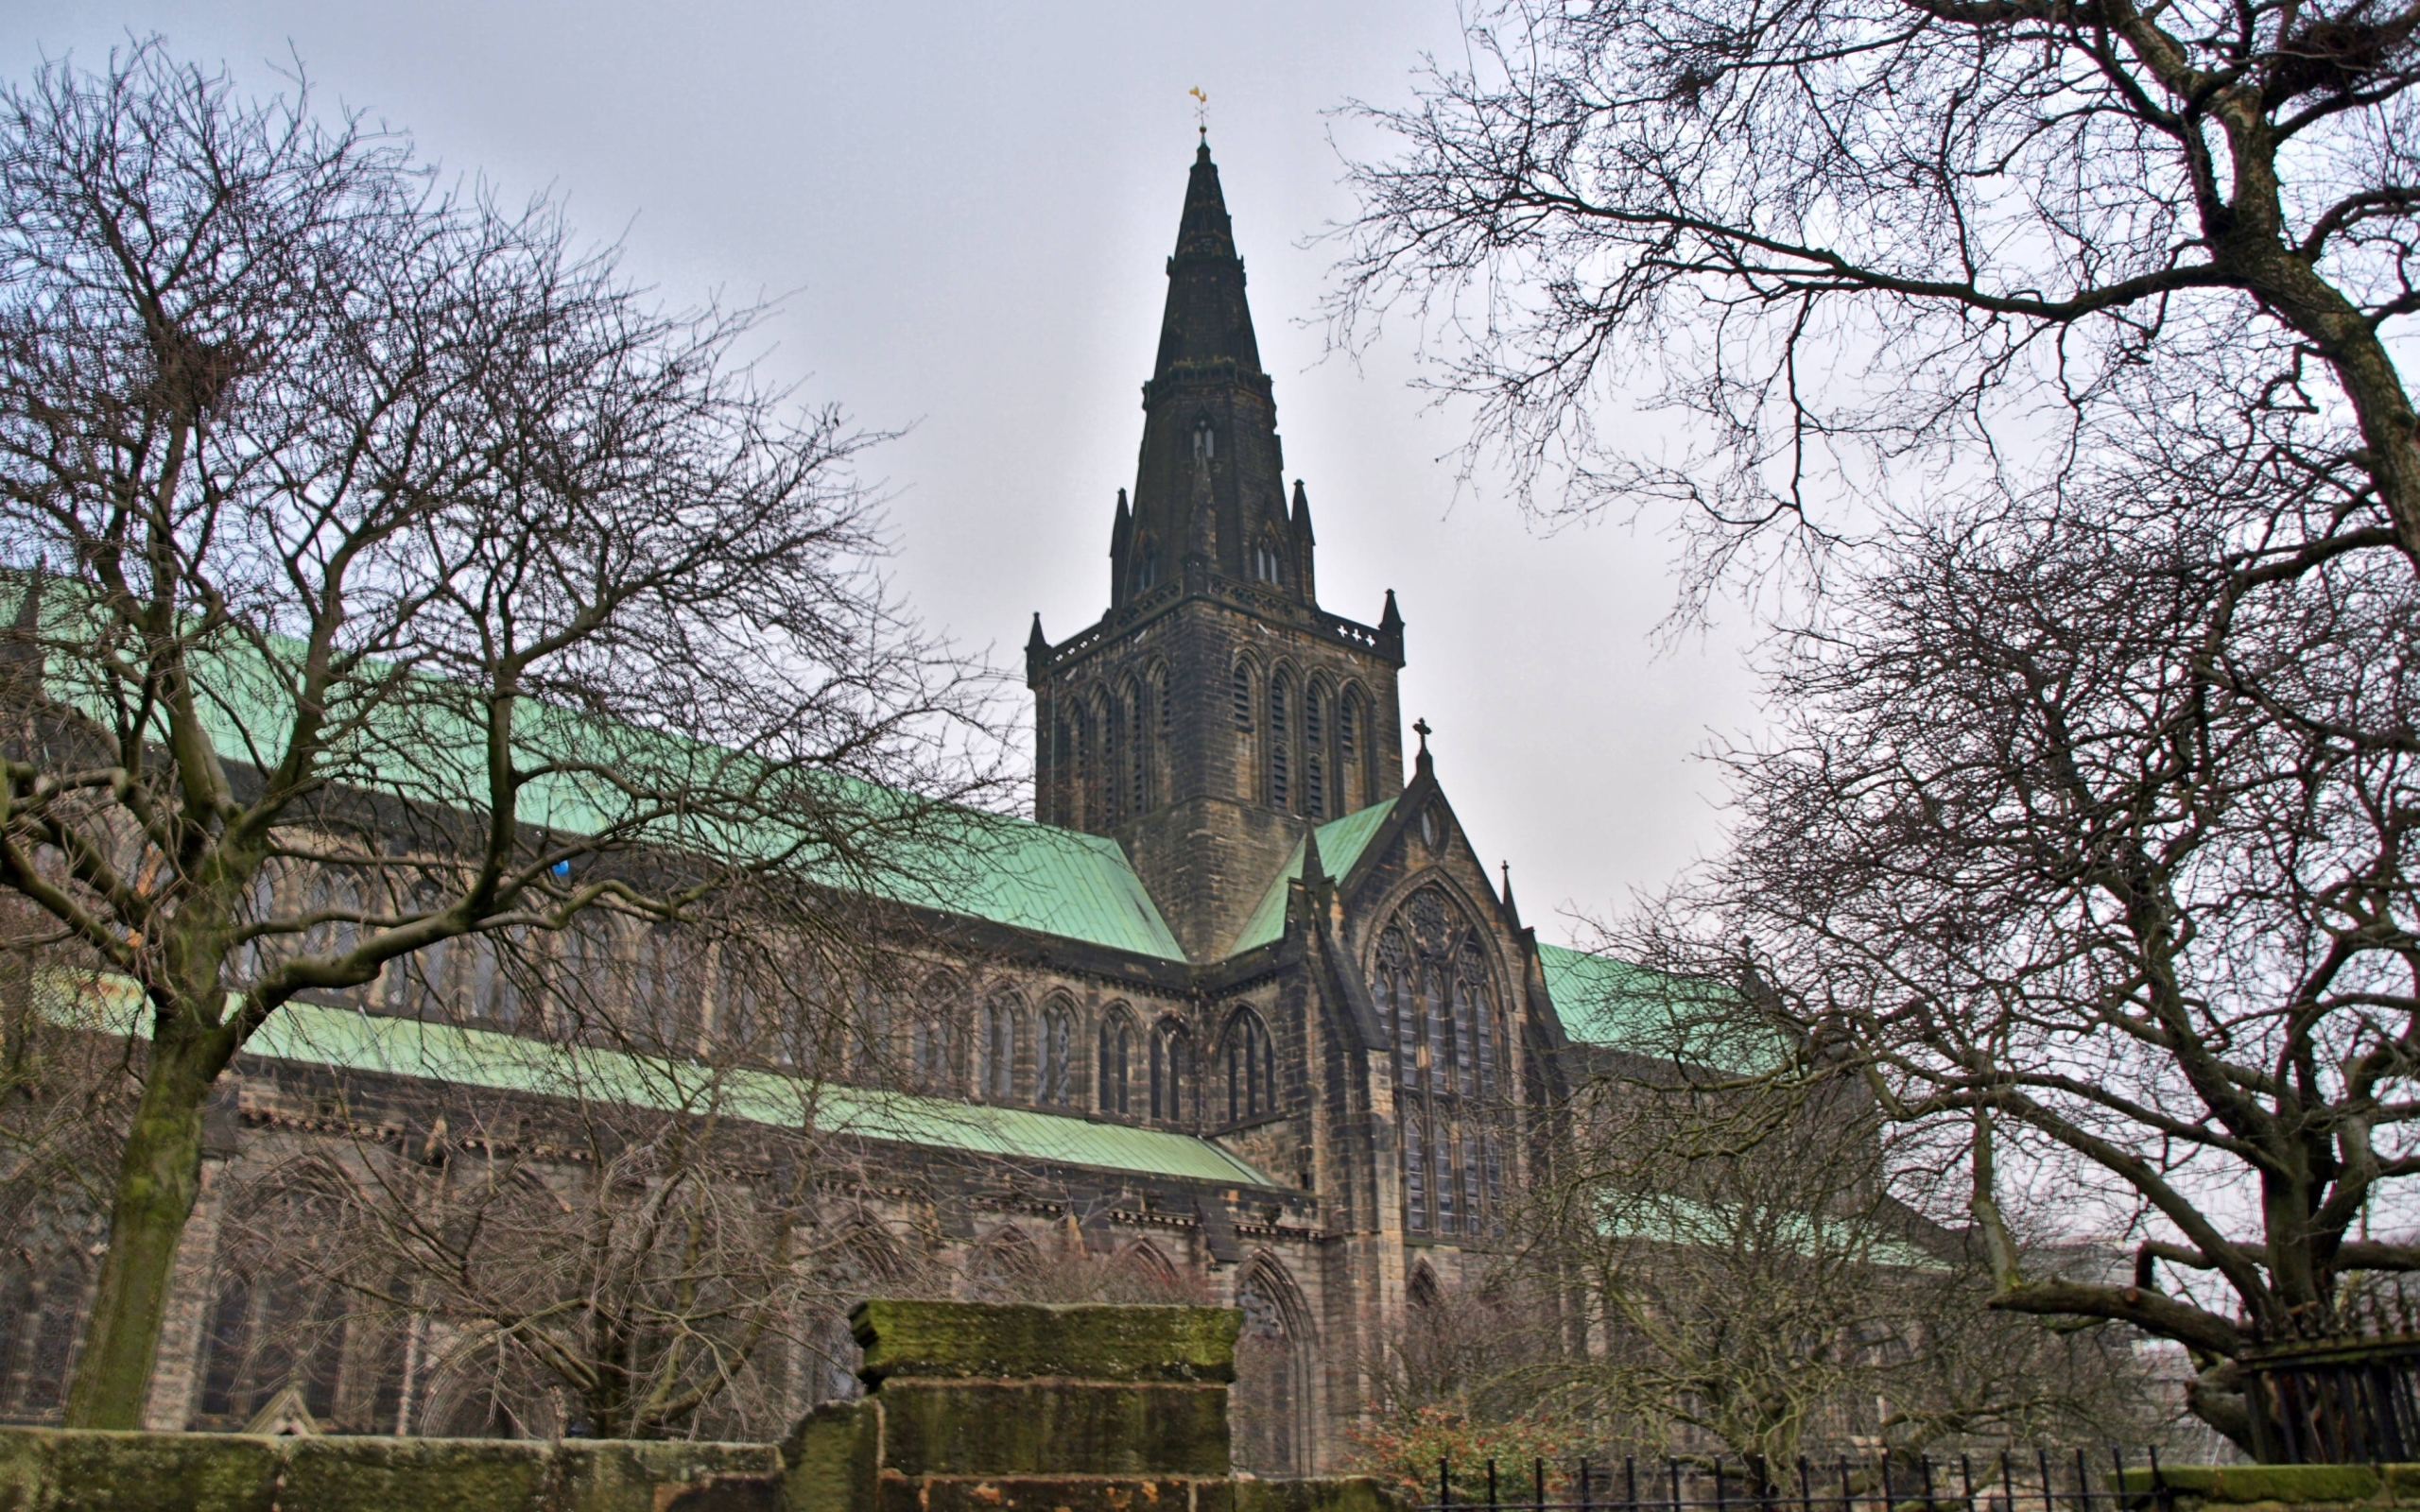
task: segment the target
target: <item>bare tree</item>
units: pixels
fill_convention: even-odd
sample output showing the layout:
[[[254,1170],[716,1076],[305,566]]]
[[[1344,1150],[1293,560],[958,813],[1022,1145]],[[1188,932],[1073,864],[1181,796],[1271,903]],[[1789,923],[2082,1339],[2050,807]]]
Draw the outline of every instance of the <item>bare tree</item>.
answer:
[[[1346,113],[1391,143],[1351,168],[1359,195],[1332,309],[1340,343],[1365,340],[1391,310],[1420,318],[1445,392],[1477,404],[1480,442],[1498,442],[1521,493],[1552,513],[1677,500],[1698,530],[1702,590],[1770,524],[1805,527],[1783,539],[1808,549],[1860,532],[1876,495],[2033,490],[2123,448],[2148,475],[2211,442],[2289,492],[2326,494],[2310,534],[2271,545],[2317,557],[2389,545],[2420,558],[2420,441],[2395,344],[2420,307],[2411,263],[2420,179],[2409,88],[2420,73],[2420,8],[2364,0],[2163,4],[2060,0],[1593,0],[1576,6],[1505,0],[1477,13],[1461,66],[1430,64],[1409,107],[1357,106]],[[1670,453],[1627,410],[1629,403],[1685,415],[1693,427]]]
[[[1786,718],[1768,745],[1729,753],[1741,826],[1736,850],[1680,892],[1635,947],[1737,971],[1749,936],[1765,1022],[1858,1065],[1879,1109],[1955,1173],[1991,1258],[1997,1308],[2055,1317],[2116,1319],[2187,1347],[2202,1371],[2189,1401],[2204,1420],[2249,1447],[2238,1360],[2260,1342],[2347,1326],[2342,1301],[2359,1273],[2420,1270],[2412,1231],[2420,917],[2414,885],[2414,580],[2393,555],[2349,553],[2305,571],[2268,571],[2273,497],[2259,490],[2178,501],[2116,491],[1902,526],[1841,585],[1828,622],[1782,649],[1774,674]],[[2031,1191],[2066,1232],[2100,1232],[2135,1247],[2132,1279],[2032,1268],[2012,1236]]]
[[[1575,1279],[1593,1343],[1573,1382],[1605,1420],[1629,1424],[1642,1448],[1736,1456],[1763,1488],[1777,1488],[1799,1455],[1876,1447],[1908,1458],[1950,1443],[2054,1441],[2062,1435],[2112,1435],[2132,1418],[2137,1442],[2151,1435],[2125,1329],[2055,1336],[2034,1320],[1988,1314],[1989,1274],[1972,1236],[1936,1227],[1900,1200],[1913,1152],[1850,1080],[1713,1092],[1670,1065],[1597,1077],[1580,1095],[1570,1147],[1559,1174],[1540,1185],[1531,1239],[1560,1273]]]
[[[1972,1236],[1930,1223],[1896,1194],[1924,1172],[1859,1089],[1854,1065],[1834,1057],[1830,1076],[1773,1080],[1713,1071],[1639,1045],[1620,1055],[1591,1052],[1555,1142],[1512,1215],[1507,1260],[1477,1287],[1420,1297],[1408,1317],[1391,1403],[1396,1414],[1443,1402],[1461,1422],[1508,1425],[1614,1457],[1636,1452],[1742,1466],[1754,1492],[1783,1491],[1799,1456],[1886,1452],[1908,1459],[1952,1445],[2057,1441],[2062,1435],[2153,1434],[2126,1329],[2052,1332],[2034,1319],[1987,1313],[1991,1278]],[[1737,995],[1674,980],[1671,1003],[1651,1008],[1653,979],[1637,973],[1624,1005],[1703,1040],[1703,1008]]]
[[[143,43],[92,74],[56,63],[7,95],[0,127],[0,550],[19,563],[0,880],[90,965],[139,988],[142,1091],[123,1142],[105,1254],[66,1418],[81,1426],[134,1427],[148,1380],[173,1253],[196,1195],[200,1110],[229,1059],[297,994],[357,991],[403,957],[450,938],[562,930],[597,903],[669,921],[730,886],[769,877],[861,886],[899,862],[932,807],[907,795],[959,791],[950,720],[969,711],[963,676],[895,611],[868,565],[882,542],[855,462],[871,439],[830,409],[799,413],[733,359],[753,312],[659,313],[543,202],[510,212],[483,194],[442,191],[403,140],[316,115],[306,94],[260,102]]]

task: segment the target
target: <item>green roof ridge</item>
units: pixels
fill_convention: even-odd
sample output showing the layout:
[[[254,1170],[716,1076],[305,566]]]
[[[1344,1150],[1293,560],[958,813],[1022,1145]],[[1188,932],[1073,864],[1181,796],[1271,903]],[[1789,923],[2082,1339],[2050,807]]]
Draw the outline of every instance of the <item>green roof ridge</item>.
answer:
[[[723,1068],[592,1046],[564,1047],[501,1032],[292,1001],[275,1012],[244,1048],[252,1057],[536,1095],[587,1097],[666,1112],[714,1112],[753,1123],[1022,1160],[1228,1184],[1278,1185],[1260,1171],[1203,1137],[1095,1121],[1081,1116],[885,1091],[763,1070]],[[58,1022],[124,1034],[147,1032],[130,981],[55,971],[44,974],[44,1013]]]
[[[828,876],[821,880],[838,889],[1173,962],[1186,957],[1124,851],[1113,839],[958,805],[942,805],[939,833],[905,844],[894,865],[874,875]],[[434,703],[413,706],[404,725],[372,726],[332,759],[331,780],[384,789],[403,799],[444,803],[485,785],[468,775],[483,759],[483,736],[462,711]],[[266,692],[281,670],[232,638],[229,644],[195,648],[192,657],[211,737],[226,760],[248,763],[281,743],[291,713]],[[750,753],[671,733],[591,717],[529,699],[522,727],[537,738],[563,720],[609,739],[636,737],[655,760],[726,769],[725,781],[749,782]],[[608,821],[586,784],[566,775],[533,786],[524,799],[524,818],[561,831],[591,833]],[[92,675],[71,676],[53,662],[44,673],[64,699],[106,718],[106,699]],[[845,773],[807,773],[859,795],[870,807],[908,806],[925,800]],[[785,837],[770,833],[722,836],[723,843],[771,852]],[[45,618],[74,614],[74,605],[53,598],[43,607]],[[272,640],[300,653],[301,643],[280,635]]]
[[[1331,877],[1341,878],[1349,873],[1395,805],[1392,798],[1314,828],[1323,867]],[[1305,847],[1299,841],[1246,921],[1227,954],[1239,954],[1273,941],[1282,936],[1288,885],[1302,874]]]

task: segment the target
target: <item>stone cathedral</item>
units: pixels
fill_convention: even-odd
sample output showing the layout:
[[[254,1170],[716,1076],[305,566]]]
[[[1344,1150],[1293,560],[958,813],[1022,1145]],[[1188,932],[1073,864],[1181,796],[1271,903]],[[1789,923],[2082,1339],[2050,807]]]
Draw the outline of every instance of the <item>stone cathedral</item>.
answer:
[[[1620,967],[1537,942],[1462,833],[1424,738],[1408,759],[1396,685],[1408,637],[1392,593],[1370,624],[1321,606],[1309,493],[1286,474],[1271,379],[1262,367],[1219,174],[1204,144],[1187,180],[1134,477],[1114,508],[1106,610],[1096,624],[1054,643],[1036,619],[1026,652],[1037,739],[1034,820],[1009,824],[1016,863],[959,905],[930,907],[919,995],[954,1029],[916,1029],[917,1085],[873,1135],[898,1166],[948,1172],[949,1198],[893,1215],[896,1243],[924,1246],[972,1277],[985,1249],[1078,1231],[1085,1250],[1176,1278],[1247,1314],[1239,1458],[1263,1475],[1327,1471],[1342,1463],[1389,1333],[1405,1307],[1476,1272],[1570,1048],[1621,1041]],[[444,1127],[410,1111],[436,1075],[529,1098],[495,973],[457,949],[402,991],[382,988],[289,1007],[239,1061],[209,1125],[204,1193],[184,1242],[148,1416],[153,1427],[241,1428],[279,1400],[324,1427],[370,1433],[547,1432],[544,1423],[500,1424],[473,1379],[416,1336],[408,1357],[353,1343],[304,1356],[265,1341],[283,1300],[267,1183],[302,1160],[357,1173],[361,1161],[425,1156]],[[0,1418],[53,1415],[85,1263],[73,1248],[0,1280]],[[434,1003],[455,1025],[443,1061],[395,1048]],[[708,1040],[736,988],[686,984]],[[564,949],[555,969],[575,973],[601,956]]]

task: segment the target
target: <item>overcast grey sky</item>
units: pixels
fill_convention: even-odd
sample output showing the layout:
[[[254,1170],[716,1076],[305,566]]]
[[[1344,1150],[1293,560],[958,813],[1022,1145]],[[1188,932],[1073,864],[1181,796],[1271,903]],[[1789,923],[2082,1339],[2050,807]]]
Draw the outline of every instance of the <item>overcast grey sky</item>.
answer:
[[[1756,717],[1736,635],[1660,653],[1649,638],[1672,601],[1669,546],[1648,526],[1535,534],[1500,497],[1455,494],[1456,418],[1424,411],[1405,341],[1384,343],[1364,365],[1325,359],[1314,317],[1333,254],[1304,240],[1350,210],[1326,112],[1348,98],[1400,99],[1424,49],[1451,53],[1460,35],[1450,0],[1134,4],[631,4],[624,0],[390,4],[0,0],[0,48],[10,77],[69,51],[95,62],[130,31],[163,33],[181,57],[229,63],[263,93],[280,87],[270,65],[299,53],[322,94],[409,129],[428,154],[517,194],[551,186],[587,232],[626,239],[631,270],[671,298],[783,296],[768,364],[876,427],[913,426],[877,463],[896,493],[897,581],[929,621],[1014,664],[1033,610],[1057,640],[1091,623],[1106,604],[1109,523],[1115,490],[1131,483],[1165,277],[1194,140],[1189,86],[1201,86],[1291,468],[1306,480],[1318,526],[1322,603],[1368,622],[1392,586],[1408,623],[1404,711],[1432,723],[1442,779],[1481,852],[1510,859],[1524,910],[1548,938],[1568,937],[1567,908],[1600,914],[1634,887],[1657,887],[1720,837],[1717,774],[1690,754]]]

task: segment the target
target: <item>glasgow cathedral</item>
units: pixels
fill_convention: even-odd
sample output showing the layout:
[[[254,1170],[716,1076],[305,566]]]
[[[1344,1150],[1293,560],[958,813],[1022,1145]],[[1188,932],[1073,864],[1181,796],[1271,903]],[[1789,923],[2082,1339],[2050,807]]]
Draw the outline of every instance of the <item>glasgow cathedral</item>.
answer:
[[[990,1253],[1066,1244],[1247,1315],[1237,1455],[1263,1475],[1332,1470],[1348,1456],[1390,1333],[1405,1308],[1479,1276],[1573,1047],[1619,1041],[1621,967],[1538,941],[1464,836],[1425,738],[1408,754],[1397,687],[1408,634],[1392,592],[1369,624],[1321,606],[1309,490],[1288,478],[1221,182],[1205,142],[1187,180],[1135,472],[1108,523],[1111,576],[1098,622],[1054,643],[1036,618],[1025,654],[1035,715],[1034,817],[1010,824],[1014,874],[920,910],[931,927],[914,950],[924,1014],[908,1057],[925,1074],[869,1132],[870,1160],[849,1177],[890,1245],[976,1289]],[[513,1037],[475,952],[458,949],[424,966],[423,991],[468,1022],[443,1062],[396,1054],[376,1022],[398,1012],[392,994],[293,1005],[238,1060],[207,1124],[204,1194],[184,1238],[147,1418],[157,1428],[254,1426],[278,1402],[323,1429],[383,1433],[562,1432],[567,1423],[500,1419],[474,1379],[416,1332],[405,1348],[340,1338],[311,1356],[264,1342],[295,1305],[275,1283],[285,1211],[258,1197],[265,1177],[308,1158],[338,1173],[425,1152],[447,1134],[408,1110],[433,1085],[481,1082],[526,1100],[544,1127],[545,1091],[515,1088]],[[53,1413],[87,1260],[70,1253],[10,1275],[0,1289],[0,1417],[34,1421]],[[826,1389],[796,1371],[781,1387],[796,1406]]]

